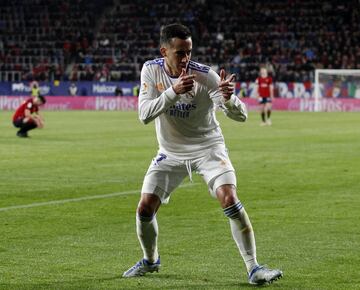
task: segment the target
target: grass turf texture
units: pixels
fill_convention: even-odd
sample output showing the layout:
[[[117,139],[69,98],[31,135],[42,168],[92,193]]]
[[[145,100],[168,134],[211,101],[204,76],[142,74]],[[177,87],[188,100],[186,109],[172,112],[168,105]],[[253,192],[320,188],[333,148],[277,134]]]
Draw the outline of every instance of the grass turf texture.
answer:
[[[209,196],[206,187],[199,176],[195,176],[193,185],[188,180],[172,196],[170,204],[161,208],[158,217],[160,229],[159,244],[163,267],[160,272],[140,278],[122,279],[120,275],[142,256],[135,232],[135,210],[139,196],[136,192],[140,187],[148,165],[156,150],[156,142],[153,125],[141,125],[134,112],[74,112],[44,112],[47,124],[45,129],[30,131],[31,139],[21,139],[15,136],[15,131],[10,122],[11,112],[0,113],[0,222],[0,289],[245,289],[254,287],[248,285],[244,266],[231,236],[228,223],[216,201]],[[241,125],[218,114],[238,179],[238,193],[251,218],[256,234],[259,262],[284,269],[284,278],[270,287],[277,289],[360,289],[360,243],[359,220],[360,140],[359,127],[360,115],[356,113],[304,113],[274,112],[272,127],[259,127],[259,115],[252,113],[247,123]],[[111,197],[16,209],[8,207],[129,191],[130,193]]]

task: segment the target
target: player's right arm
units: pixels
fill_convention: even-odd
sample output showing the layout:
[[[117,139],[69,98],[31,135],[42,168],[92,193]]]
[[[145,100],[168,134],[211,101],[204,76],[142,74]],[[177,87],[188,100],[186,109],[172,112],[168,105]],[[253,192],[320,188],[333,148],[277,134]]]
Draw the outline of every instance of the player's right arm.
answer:
[[[24,116],[23,121],[24,123],[28,122],[28,121],[33,119],[32,116],[31,111],[29,109],[25,109],[24,112]]]
[[[147,124],[164,112],[171,106],[177,102],[180,98],[180,94],[184,93],[191,90],[193,86],[193,80],[194,76],[187,76],[184,69],[182,73],[174,84],[159,95],[156,87],[154,71],[150,69],[151,65],[144,65],[141,74],[141,84],[138,103],[139,103],[139,118],[142,123]]]
[[[269,84],[270,96],[271,100],[275,99],[274,98],[274,90],[273,81],[271,77],[270,79],[270,86]]]

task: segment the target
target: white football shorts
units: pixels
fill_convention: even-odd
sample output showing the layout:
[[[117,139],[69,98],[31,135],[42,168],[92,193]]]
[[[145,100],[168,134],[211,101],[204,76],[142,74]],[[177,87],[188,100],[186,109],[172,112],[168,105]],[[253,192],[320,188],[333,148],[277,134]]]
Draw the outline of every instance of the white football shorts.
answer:
[[[210,194],[214,197],[216,197],[216,189],[220,186],[226,184],[232,184],[236,187],[236,178],[235,171],[228,156],[225,146],[221,145],[217,145],[209,149],[203,157],[189,160],[180,160],[165,154],[159,151],[157,156],[152,161],[145,176],[142,188],[141,193],[148,193],[156,194],[160,199],[162,203],[168,203],[172,192],[178,187],[188,174],[192,181],[192,173],[193,171],[201,175],[208,186]]]

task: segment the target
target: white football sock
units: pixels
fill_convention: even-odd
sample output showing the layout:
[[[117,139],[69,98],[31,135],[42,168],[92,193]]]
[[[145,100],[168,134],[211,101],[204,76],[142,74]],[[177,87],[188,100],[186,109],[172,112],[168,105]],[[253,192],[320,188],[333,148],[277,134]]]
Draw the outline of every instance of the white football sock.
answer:
[[[136,214],[136,225],[138,238],[142,248],[144,254],[144,258],[151,263],[157,262],[159,256],[157,247],[158,227],[156,216],[150,217],[143,217]]]
[[[239,249],[241,255],[246,265],[247,271],[250,272],[252,268],[258,265],[256,257],[256,247],[254,234],[251,223],[247,214],[245,210],[242,206],[240,202],[229,207],[224,209],[225,215],[229,217],[230,225],[232,234],[235,241]]]

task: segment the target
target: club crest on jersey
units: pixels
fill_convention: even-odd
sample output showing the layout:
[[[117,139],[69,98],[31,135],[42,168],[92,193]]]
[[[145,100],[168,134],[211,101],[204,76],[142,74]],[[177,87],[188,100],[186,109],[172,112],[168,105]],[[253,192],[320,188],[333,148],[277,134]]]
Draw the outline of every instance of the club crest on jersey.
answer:
[[[157,83],[156,86],[157,90],[162,93],[165,89],[164,85],[161,83]]]
[[[143,82],[141,85],[141,90],[140,88],[141,93],[146,94],[147,94],[147,91],[148,87],[147,83]]]

